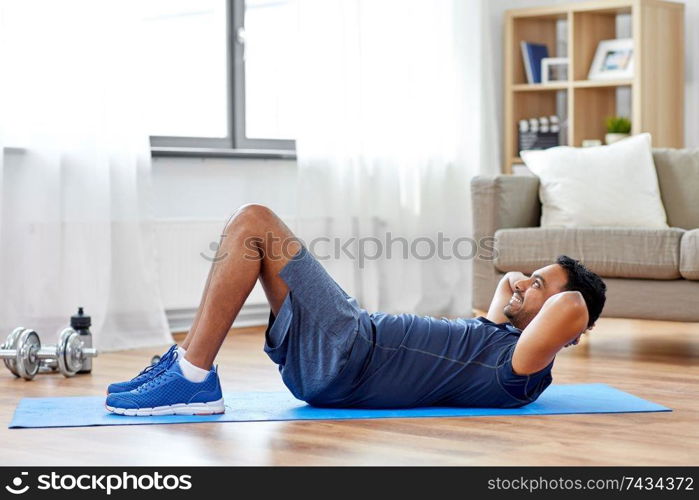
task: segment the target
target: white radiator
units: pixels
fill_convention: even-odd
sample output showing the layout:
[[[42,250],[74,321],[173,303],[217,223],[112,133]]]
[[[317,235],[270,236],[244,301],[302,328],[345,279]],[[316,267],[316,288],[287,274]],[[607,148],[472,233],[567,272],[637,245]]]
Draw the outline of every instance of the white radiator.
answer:
[[[226,220],[200,220],[166,219],[156,221],[155,230],[159,286],[172,331],[183,331],[190,327],[198,306],[211,263],[210,259],[216,255],[215,250]],[[249,297],[233,326],[247,326],[265,324],[268,318],[269,310],[263,290],[258,283]]]

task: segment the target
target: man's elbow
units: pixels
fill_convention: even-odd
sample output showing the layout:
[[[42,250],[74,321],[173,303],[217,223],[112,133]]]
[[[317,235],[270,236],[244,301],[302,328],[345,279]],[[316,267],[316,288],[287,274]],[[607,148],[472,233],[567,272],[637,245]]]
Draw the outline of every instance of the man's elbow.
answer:
[[[551,307],[561,311],[568,316],[572,318],[585,318],[585,324],[587,324],[588,312],[586,303],[582,294],[578,291],[565,291],[554,295],[547,300],[548,305]]]
[[[553,296],[552,298],[557,297],[557,300],[561,301],[568,307],[575,308],[586,307],[585,301],[583,295],[578,291],[565,291],[560,293]]]

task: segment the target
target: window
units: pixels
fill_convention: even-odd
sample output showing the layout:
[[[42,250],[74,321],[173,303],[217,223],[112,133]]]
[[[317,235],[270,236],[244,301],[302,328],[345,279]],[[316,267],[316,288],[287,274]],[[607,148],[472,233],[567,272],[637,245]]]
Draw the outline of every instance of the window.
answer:
[[[238,150],[293,150],[295,134],[294,74],[297,32],[297,0],[150,0],[143,3],[146,10],[144,18],[145,42],[149,67],[145,85],[149,102],[147,120],[152,146]]]

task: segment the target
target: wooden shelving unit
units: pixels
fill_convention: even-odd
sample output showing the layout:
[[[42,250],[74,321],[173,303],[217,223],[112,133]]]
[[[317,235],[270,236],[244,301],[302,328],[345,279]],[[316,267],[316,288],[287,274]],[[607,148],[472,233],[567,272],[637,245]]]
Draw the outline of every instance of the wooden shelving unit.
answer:
[[[503,172],[511,173],[513,163],[519,163],[517,123],[520,119],[556,114],[559,93],[566,93],[567,144],[580,147],[584,139],[603,139],[605,134],[604,119],[617,114],[617,88],[630,88],[632,133],[651,132],[656,147],[682,147],[684,140],[684,4],[659,0],[597,0],[588,2],[565,4],[546,7],[509,10],[505,15],[504,94],[505,106]],[[634,53],[634,77],[627,80],[588,80],[587,76],[598,44],[602,40],[618,38],[616,32],[616,19],[619,14],[630,14]],[[544,84],[527,84],[520,46],[521,41],[545,44],[551,56],[556,55],[557,25],[562,20],[566,25],[567,55],[569,62],[569,81]]]

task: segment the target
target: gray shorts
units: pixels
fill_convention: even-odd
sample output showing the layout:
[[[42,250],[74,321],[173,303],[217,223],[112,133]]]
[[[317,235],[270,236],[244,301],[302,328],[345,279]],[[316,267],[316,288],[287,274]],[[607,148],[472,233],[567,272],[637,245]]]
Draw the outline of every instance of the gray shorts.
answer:
[[[347,295],[310,253],[303,247],[287,264],[279,274],[289,288],[289,292],[276,316],[271,313],[266,333],[264,350],[279,367],[283,381],[295,397],[310,403],[322,404],[335,388],[347,387],[347,383],[332,385],[340,376],[354,378],[348,370],[354,372],[353,367],[361,367],[370,350],[366,343],[357,342],[358,348],[353,350],[360,324],[368,320],[367,313],[359,308],[356,300]]]

